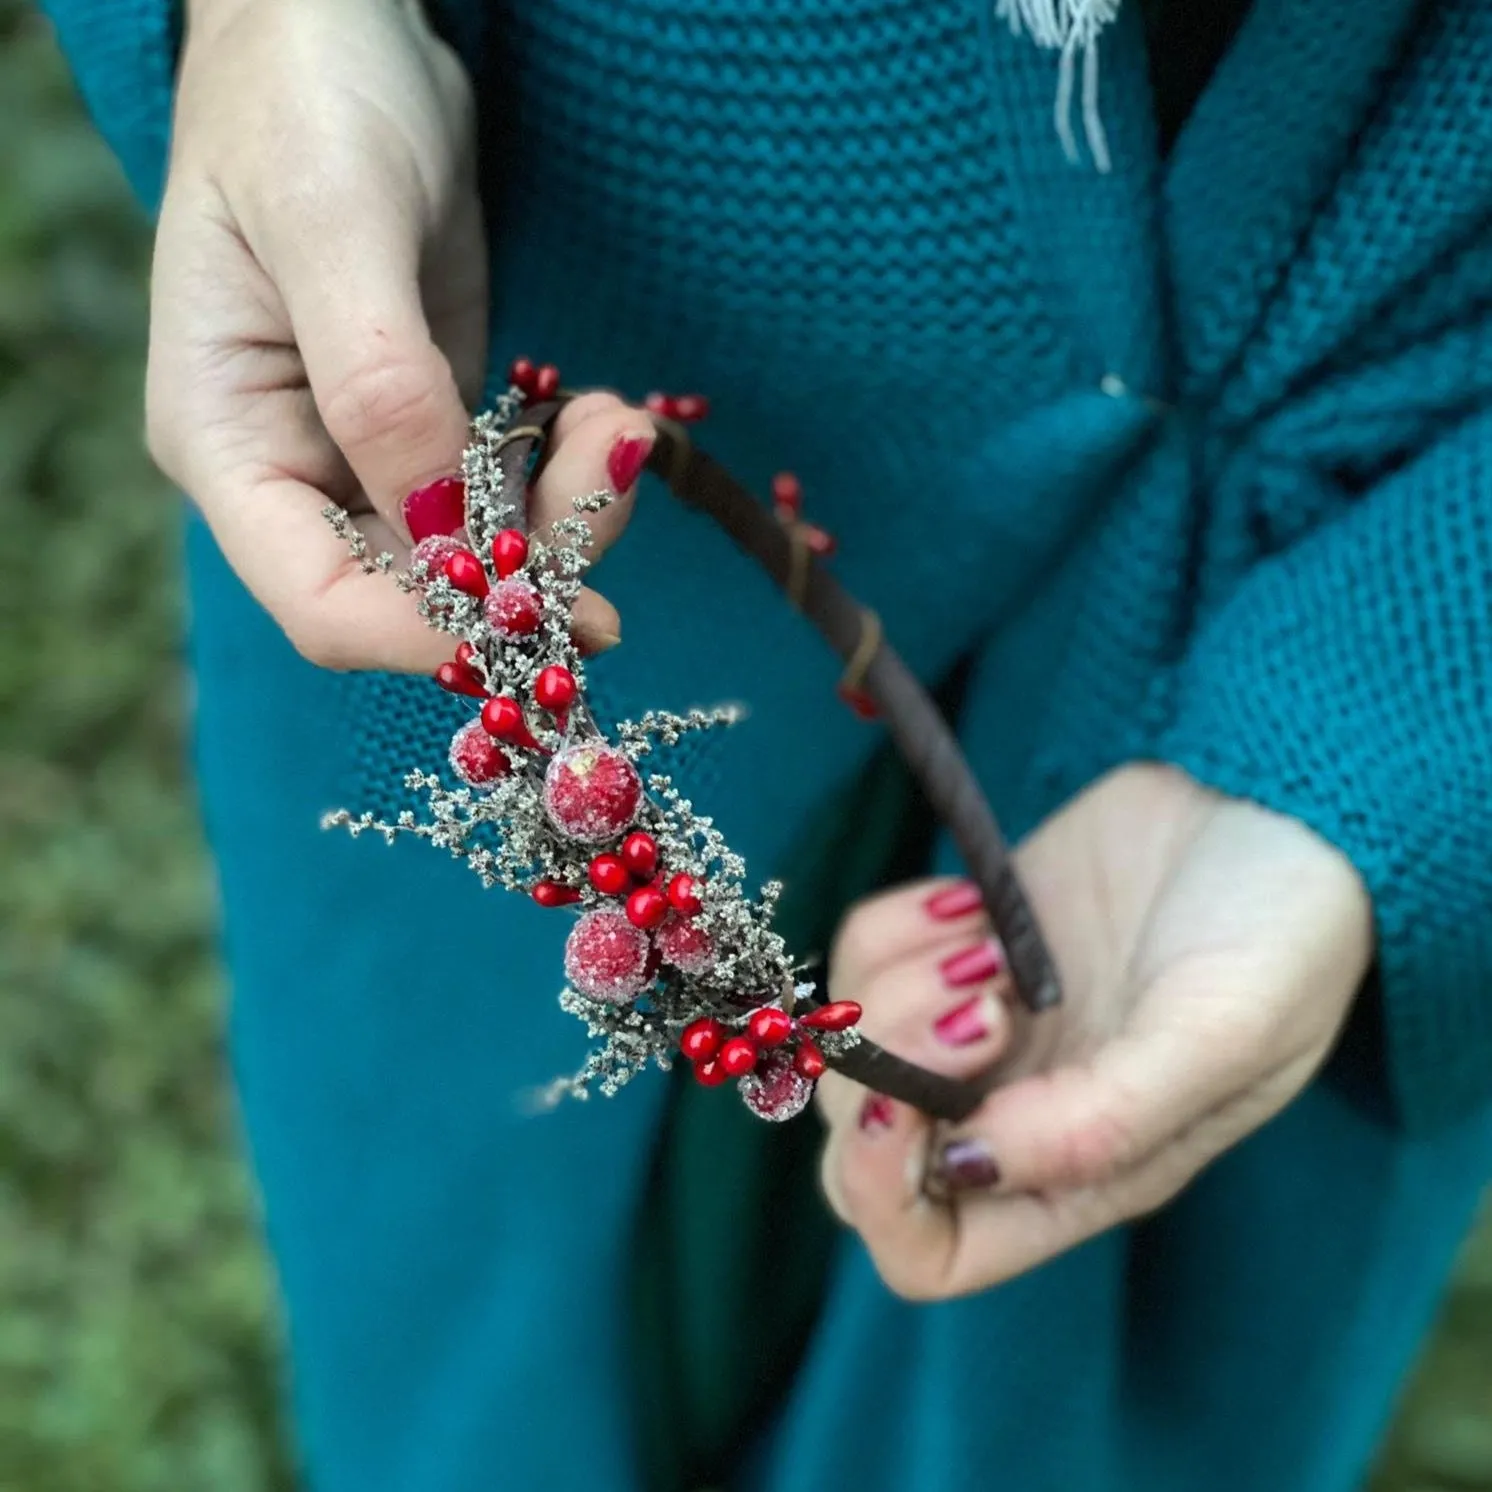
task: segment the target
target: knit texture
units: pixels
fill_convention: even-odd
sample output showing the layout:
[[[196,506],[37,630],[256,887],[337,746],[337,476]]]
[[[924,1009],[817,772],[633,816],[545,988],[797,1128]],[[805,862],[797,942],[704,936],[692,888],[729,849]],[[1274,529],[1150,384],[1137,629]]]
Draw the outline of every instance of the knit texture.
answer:
[[[1111,765],[1153,757],[1306,821],[1346,852],[1369,885],[1377,917],[1387,1065],[1400,1131],[1371,1124],[1320,1083],[1156,1221],[1102,1240],[1006,1290],[930,1312],[893,1302],[847,1249],[798,1389],[749,1485],[950,1492],[987,1466],[1031,1490],[1344,1492],[1354,1485],[1484,1171],[1492,1050],[1492,809],[1481,779],[1492,740],[1492,240],[1492,11],[1480,0],[1258,0],[1166,161],[1157,158],[1140,15],[1128,6],[1104,34],[1101,102],[1112,173],[1068,168],[1052,129],[1054,59],[995,23],[989,0],[516,0],[494,9],[480,91],[490,139],[517,139],[510,159],[492,159],[495,368],[520,350],[555,359],[572,382],[710,392],[709,447],[759,487],[782,465],[801,474],[810,515],[840,536],[837,567],[927,679],[973,655],[964,744],[1008,829],[1020,834]],[[201,768],[235,971],[235,1061],[291,1318],[308,1454],[326,1492],[459,1492],[492,1485],[625,1488],[629,1482],[614,1251],[640,1194],[662,1090],[521,1125],[510,1097],[574,1059],[578,1033],[552,1010],[561,924],[475,887],[422,847],[388,852],[315,834],[322,808],[390,803],[407,766],[437,763],[460,707],[419,681],[326,677],[294,658],[197,532],[192,545]],[[708,757],[710,810],[764,877],[782,864],[808,815],[865,760],[877,737],[834,702],[835,665],[766,581],[705,521],[646,491],[632,528],[597,577],[623,614],[628,642],[593,669],[608,712],[739,697],[753,715]],[[164,0],[50,0],[86,95],[148,201],[160,185],[170,62]]]

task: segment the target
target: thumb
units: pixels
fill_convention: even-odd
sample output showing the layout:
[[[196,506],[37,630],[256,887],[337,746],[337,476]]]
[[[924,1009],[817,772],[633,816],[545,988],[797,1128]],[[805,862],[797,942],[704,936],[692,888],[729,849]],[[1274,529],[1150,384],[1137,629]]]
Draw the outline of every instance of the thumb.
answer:
[[[407,493],[459,469],[470,422],[449,361],[432,338],[420,290],[421,229],[413,215],[399,213],[385,200],[377,205],[343,204],[338,226],[324,236],[301,234],[274,254],[279,283],[320,417],[373,505],[400,532],[407,532],[400,506]]]

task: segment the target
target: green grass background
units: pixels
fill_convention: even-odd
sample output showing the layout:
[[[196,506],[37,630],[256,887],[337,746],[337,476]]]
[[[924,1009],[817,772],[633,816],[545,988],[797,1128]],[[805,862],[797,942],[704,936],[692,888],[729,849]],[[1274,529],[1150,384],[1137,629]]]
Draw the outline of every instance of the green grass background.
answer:
[[[140,433],[148,237],[113,163],[80,112],[46,26],[22,0],[0,0],[0,856],[0,1492],[287,1492],[293,1485],[280,1417],[276,1309],[236,1137],[221,1045],[223,989],[212,946],[213,892],[185,767],[183,737],[189,687],[178,653],[181,618],[175,502],[142,453]],[[1492,1224],[1472,1240],[1442,1324],[1408,1395],[1373,1492],[1492,1492]]]

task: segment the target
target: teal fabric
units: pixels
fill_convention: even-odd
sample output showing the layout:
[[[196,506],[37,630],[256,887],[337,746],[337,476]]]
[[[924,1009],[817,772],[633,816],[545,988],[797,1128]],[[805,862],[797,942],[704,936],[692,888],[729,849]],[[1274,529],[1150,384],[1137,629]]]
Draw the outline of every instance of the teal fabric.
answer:
[[[1142,18],[1131,6],[1103,41],[1102,109],[1116,165],[1108,177],[1063,162],[1051,125],[1055,62],[997,23],[986,0],[516,0],[495,10],[486,60],[470,54],[493,139],[516,127],[522,144],[494,197],[494,365],[523,349],[557,359],[571,381],[709,391],[711,448],[756,483],[789,464],[841,544],[837,565],[928,679],[973,655],[963,739],[1001,817],[1018,834],[1114,762],[1153,756],[1309,822],[1353,858],[1375,898],[1380,972],[1332,1072],[1164,1211],[980,1299],[916,1309],[886,1295],[854,1240],[841,1240],[809,1351],[780,1415],[741,1461],[742,1488],[934,1492],[1008,1483],[1024,1492],[1344,1492],[1356,1484],[1492,1159],[1492,807],[1483,786],[1492,760],[1492,355],[1492,11],[1478,0],[1258,0],[1168,155],[1159,154]],[[576,1058],[581,1032],[551,1004],[565,919],[492,894],[435,854],[319,835],[325,807],[394,805],[405,766],[438,761],[463,708],[418,681],[324,676],[297,660],[194,526],[190,547],[201,782],[223,886],[236,1075],[289,1311],[304,1449],[317,1492],[462,1492],[499,1485],[610,1492],[640,1485],[625,1264],[667,1093],[662,1082],[537,1119],[517,1099]],[[762,874],[782,869],[808,816],[865,762],[878,738],[834,702],[832,661],[720,535],[654,494],[605,571],[629,638],[595,673],[607,710],[747,698],[752,719],[680,772]],[[159,193],[173,34],[164,0],[51,0],[84,92],[146,202]]]

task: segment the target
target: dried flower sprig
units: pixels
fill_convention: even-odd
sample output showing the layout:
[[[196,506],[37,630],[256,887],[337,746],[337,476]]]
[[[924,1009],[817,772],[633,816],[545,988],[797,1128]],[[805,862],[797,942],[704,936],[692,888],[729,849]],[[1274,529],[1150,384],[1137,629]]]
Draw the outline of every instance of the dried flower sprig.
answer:
[[[414,835],[465,861],[485,886],[525,892],[544,907],[572,907],[578,915],[565,943],[563,1008],[583,1020],[594,1046],[578,1071],[547,1088],[547,1098],[614,1092],[650,1064],[667,1069],[681,1055],[705,1086],[735,1080],[745,1104],[764,1119],[786,1120],[806,1108],[816,1080],[830,1065],[942,1117],[962,1118],[988,1090],[988,1080],[951,1080],[906,1063],[861,1037],[851,1001],[815,1005],[773,920],[781,888],[774,881],[749,892],[745,863],[664,772],[641,776],[640,760],[692,733],[728,726],[741,717],[734,705],[679,714],[652,710],[604,735],[585,701],[585,661],[570,632],[571,612],[588,565],[589,515],[615,498],[607,489],[583,495],[542,538],[526,531],[526,496],[532,462],[562,401],[555,370],[518,362],[511,389],[474,422],[461,476],[432,484],[405,504],[415,546],[400,580],[428,624],[456,638],[455,654],[435,675],[442,688],[481,703],[451,741],[447,759],[457,785],[419,769],[405,783],[426,798],[426,818],[407,811],[388,821],[340,810],[324,820],[356,834]],[[817,567],[834,546],[825,532],[801,521],[797,481],[782,477],[774,488],[775,524],[713,462],[689,447],[680,422],[704,416],[704,399],[650,399],[659,430],[650,465],[666,464],[676,494],[707,509],[768,567],[850,661],[842,695],[863,716],[887,706],[888,723],[916,769],[935,767],[932,798],[959,811],[951,827],[983,852],[976,869],[1022,993],[1034,1010],[1056,998],[1050,965],[986,807],[945,729],[927,727],[925,697],[865,618]],[[392,571],[392,556],[373,556],[345,512],[327,513],[367,571]],[[841,621],[857,618],[851,647]]]

